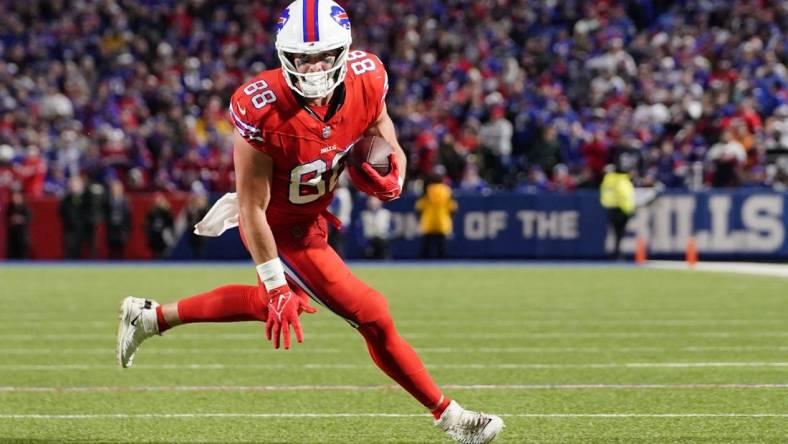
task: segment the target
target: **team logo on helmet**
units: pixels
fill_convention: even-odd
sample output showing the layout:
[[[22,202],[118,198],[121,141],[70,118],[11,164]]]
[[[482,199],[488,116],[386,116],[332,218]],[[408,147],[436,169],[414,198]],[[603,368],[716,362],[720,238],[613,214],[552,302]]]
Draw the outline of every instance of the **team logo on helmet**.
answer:
[[[346,29],[350,29],[350,22],[349,17],[345,10],[339,6],[332,6],[330,15],[335,22]]]
[[[277,32],[281,31],[289,19],[289,8],[286,8],[278,19],[276,23]]]

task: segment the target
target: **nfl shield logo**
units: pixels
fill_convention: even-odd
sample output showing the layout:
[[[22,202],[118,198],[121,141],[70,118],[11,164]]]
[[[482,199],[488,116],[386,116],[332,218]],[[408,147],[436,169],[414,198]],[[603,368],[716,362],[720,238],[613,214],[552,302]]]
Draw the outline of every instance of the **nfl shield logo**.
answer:
[[[325,139],[329,138],[331,134],[331,129],[329,126],[325,126],[322,130],[322,137]]]

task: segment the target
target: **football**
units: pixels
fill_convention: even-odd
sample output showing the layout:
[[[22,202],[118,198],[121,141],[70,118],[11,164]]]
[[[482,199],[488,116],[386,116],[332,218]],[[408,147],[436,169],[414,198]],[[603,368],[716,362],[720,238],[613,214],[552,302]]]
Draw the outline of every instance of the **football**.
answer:
[[[390,173],[391,167],[389,160],[389,156],[393,151],[392,146],[382,138],[377,136],[365,136],[356,142],[352,148],[349,155],[349,162],[351,166],[363,172],[362,165],[365,162],[369,163],[382,177]]]

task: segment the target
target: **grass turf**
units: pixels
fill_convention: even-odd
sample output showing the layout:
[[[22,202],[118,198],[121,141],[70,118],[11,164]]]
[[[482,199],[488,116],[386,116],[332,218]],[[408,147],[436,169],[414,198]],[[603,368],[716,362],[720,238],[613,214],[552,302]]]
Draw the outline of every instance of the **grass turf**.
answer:
[[[467,407],[504,414],[507,427],[497,442],[747,442],[785,442],[788,438],[788,363],[788,284],[785,279],[629,268],[416,267],[358,267],[356,273],[386,294],[401,334],[418,350],[437,382]],[[0,266],[0,442],[28,441],[241,442],[301,442],[342,443],[447,442],[418,404],[373,367],[361,339],[346,323],[325,310],[302,319],[307,339],[289,352],[275,351],[265,342],[262,324],[187,325],[143,344],[133,369],[121,370],[113,363],[117,304],[127,293],[168,301],[231,282],[252,283],[255,276],[244,266],[185,267],[109,266]]]

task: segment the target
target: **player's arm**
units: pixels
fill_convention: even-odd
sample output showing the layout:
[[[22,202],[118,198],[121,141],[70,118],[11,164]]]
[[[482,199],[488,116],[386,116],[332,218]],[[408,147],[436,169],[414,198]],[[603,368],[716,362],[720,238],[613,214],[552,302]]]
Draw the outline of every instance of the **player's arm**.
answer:
[[[273,176],[273,160],[268,155],[256,150],[236,131],[234,135],[234,159],[237,182],[237,194],[240,210],[240,221],[246,237],[249,249],[255,264],[262,264],[278,258],[275,240],[265,214],[270,198],[271,180]]]
[[[366,131],[366,135],[373,135],[381,137],[393,147],[393,151],[397,164],[399,173],[397,178],[400,186],[404,183],[406,171],[407,161],[406,155],[398,142],[396,135],[396,131],[393,122],[388,113],[385,103],[383,103],[382,111],[374,123]]]
[[[406,165],[406,157],[397,140],[393,123],[390,118],[383,102],[382,110],[376,120],[365,130],[365,135],[382,137],[392,148],[392,152],[389,156],[389,162],[392,168],[388,174],[382,176],[367,163],[362,164],[363,173],[353,168],[349,169],[351,180],[358,190],[384,201],[390,201],[396,199],[400,196],[405,177]]]
[[[271,194],[271,183],[273,176],[273,161],[270,156],[256,150],[236,131],[234,135],[234,156],[237,181],[236,188],[239,205],[241,227],[246,236],[247,244],[256,266],[257,273],[268,294],[268,316],[266,324],[266,336],[277,349],[280,344],[280,334],[284,333],[284,348],[290,349],[290,326],[292,325],[299,343],[304,340],[298,317],[300,310],[312,313],[316,310],[309,306],[292,292],[285,279],[284,268],[278,256],[276,243],[265,213]]]

